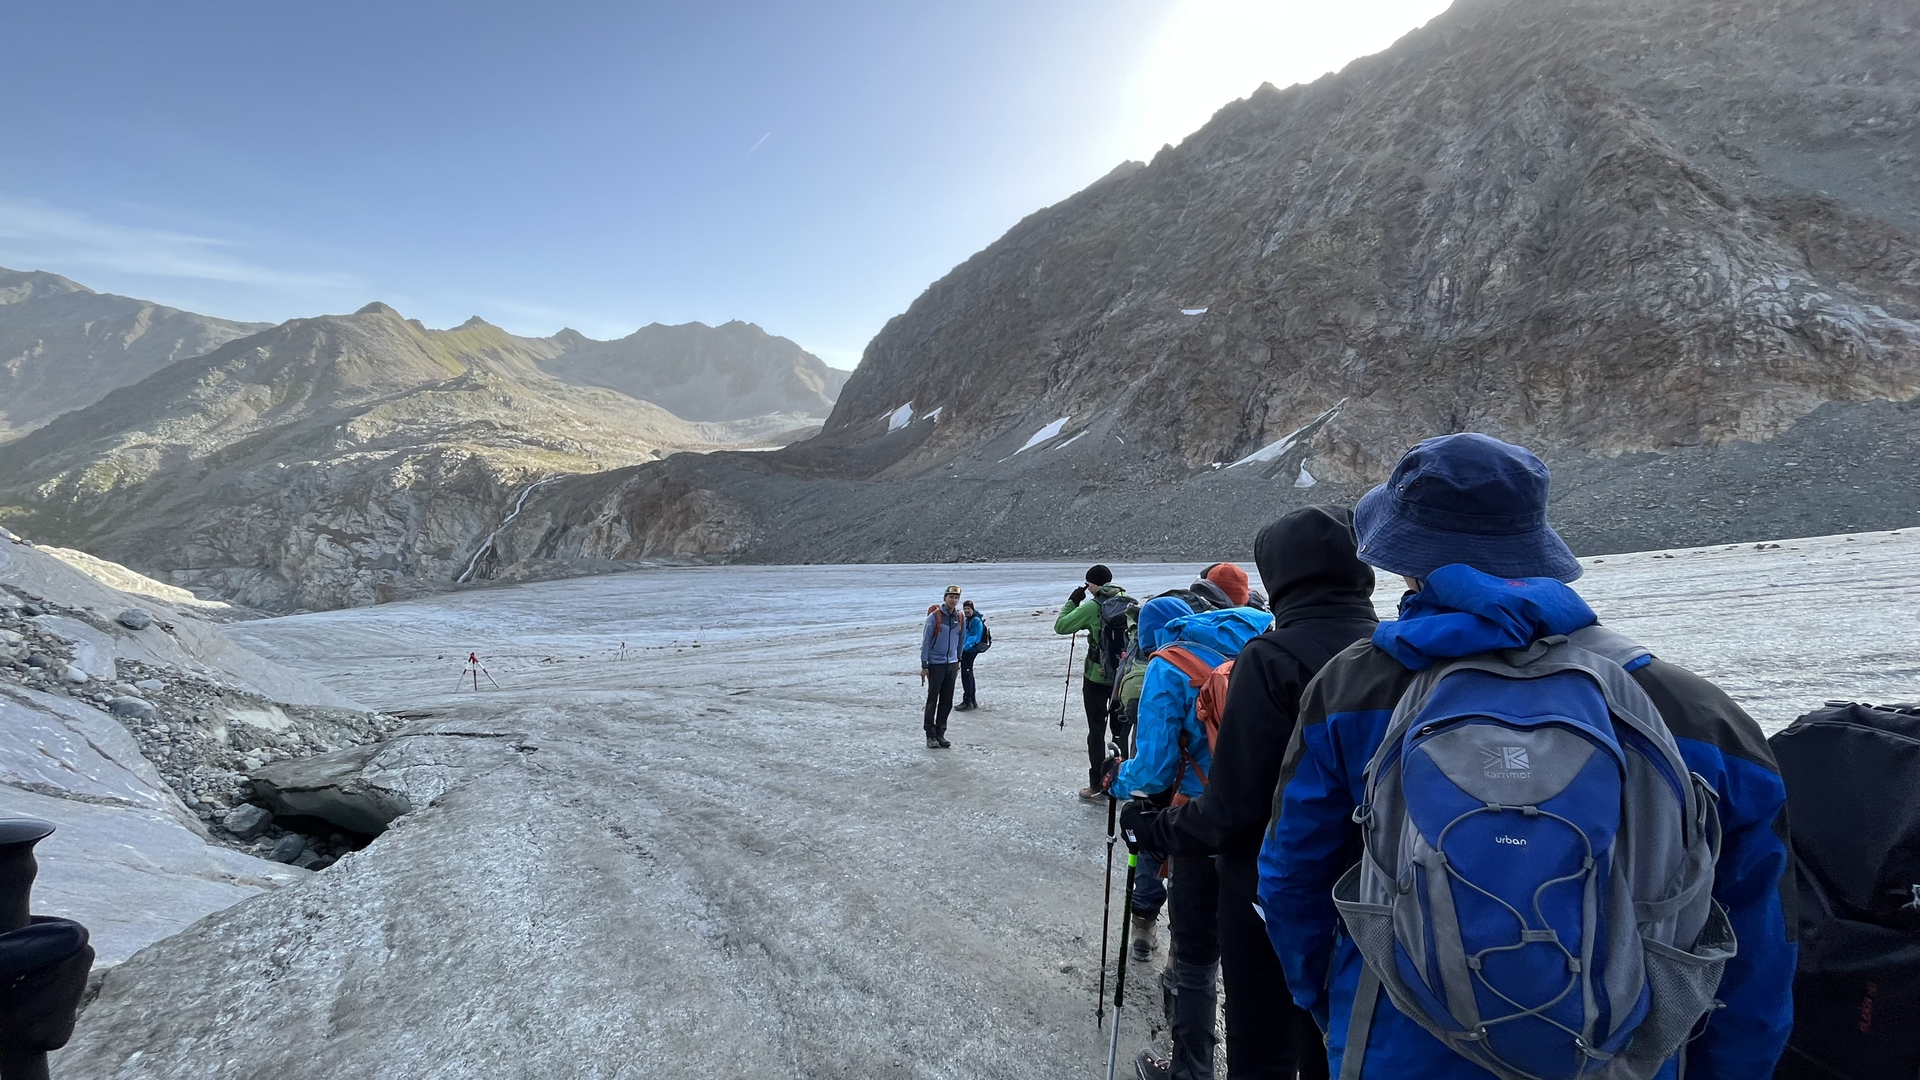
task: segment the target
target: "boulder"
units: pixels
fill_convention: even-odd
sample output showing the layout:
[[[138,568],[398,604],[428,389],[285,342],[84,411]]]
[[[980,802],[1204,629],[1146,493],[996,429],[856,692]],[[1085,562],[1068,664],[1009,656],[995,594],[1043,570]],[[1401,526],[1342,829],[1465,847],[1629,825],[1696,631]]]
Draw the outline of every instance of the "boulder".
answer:
[[[272,814],[261,806],[245,804],[228,811],[222,819],[222,824],[225,829],[243,841],[253,841],[264,833],[272,821]]]
[[[383,748],[374,744],[262,765],[248,773],[256,795],[277,816],[303,816],[320,818],[344,830],[363,835],[380,835],[394,819],[413,810],[411,802],[397,792],[368,783],[361,774]]]
[[[296,833],[288,833],[276,842],[266,857],[272,861],[285,864],[292,864],[301,857],[306,848],[307,841],[305,837]]]
[[[116,717],[150,720],[157,716],[157,710],[153,704],[141,698],[130,696],[117,696],[109,699],[106,703],[107,707]]]
[[[79,664],[67,664],[61,674],[62,681],[72,685],[84,685],[90,681],[91,677]]]
[[[136,631],[145,629],[151,625],[153,621],[151,614],[144,610],[137,608],[130,608],[121,612],[116,616],[116,620],[120,625]]]

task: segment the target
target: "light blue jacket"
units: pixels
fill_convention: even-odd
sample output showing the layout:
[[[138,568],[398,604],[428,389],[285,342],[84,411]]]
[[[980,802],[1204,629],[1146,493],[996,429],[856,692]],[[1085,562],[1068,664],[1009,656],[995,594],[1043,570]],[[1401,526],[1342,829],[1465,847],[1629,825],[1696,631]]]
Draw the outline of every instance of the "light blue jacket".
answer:
[[[928,615],[923,631],[921,667],[959,663],[964,633],[964,616],[958,609],[950,616],[942,605]]]
[[[1205,790],[1198,776],[1183,764],[1182,746],[1203,772],[1211,772],[1212,762],[1206,731],[1196,712],[1199,690],[1177,666],[1162,657],[1152,657],[1145,673],[1135,736],[1136,754],[1124,763],[1109,793],[1124,799],[1137,792],[1153,795],[1174,787],[1191,798]],[[1245,606],[1194,614],[1178,599],[1159,597],[1141,609],[1138,637],[1143,654],[1177,644],[1215,666],[1237,656],[1243,646],[1271,626],[1272,614]],[[1162,623],[1166,613],[1189,612]]]
[[[963,648],[963,652],[971,652],[975,651],[983,636],[984,622],[981,616],[976,613],[967,620]]]

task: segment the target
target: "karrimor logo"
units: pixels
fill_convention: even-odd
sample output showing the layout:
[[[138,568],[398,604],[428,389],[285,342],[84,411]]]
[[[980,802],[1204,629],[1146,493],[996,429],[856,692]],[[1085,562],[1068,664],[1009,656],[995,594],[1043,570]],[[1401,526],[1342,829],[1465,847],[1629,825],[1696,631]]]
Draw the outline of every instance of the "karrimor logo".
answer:
[[[1494,779],[1526,779],[1530,777],[1530,761],[1526,747],[1499,746],[1482,748],[1484,776]]]

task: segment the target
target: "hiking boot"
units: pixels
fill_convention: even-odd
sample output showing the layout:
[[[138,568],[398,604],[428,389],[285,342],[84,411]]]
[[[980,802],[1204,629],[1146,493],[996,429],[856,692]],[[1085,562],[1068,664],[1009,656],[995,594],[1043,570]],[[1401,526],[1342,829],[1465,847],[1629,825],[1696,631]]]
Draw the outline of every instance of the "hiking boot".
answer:
[[[926,748],[931,749],[940,748],[940,741],[934,736],[930,734],[926,736]]]
[[[1079,790],[1078,797],[1083,800],[1091,802],[1100,800],[1101,798],[1105,797],[1105,793],[1093,787],[1087,787]]]
[[[1155,928],[1157,924],[1157,913],[1150,915],[1142,915],[1137,913],[1132,916],[1133,921],[1131,947],[1132,959],[1138,962],[1145,962],[1149,960],[1155,947]]]
[[[951,748],[951,743],[943,736],[937,736],[934,741],[938,748]]]
[[[1172,1063],[1170,1058],[1157,1057],[1151,1050],[1142,1050],[1136,1058],[1136,1071],[1138,1080],[1172,1080]]]
[[[955,707],[955,711],[971,711],[978,707],[976,703],[970,702],[964,702]]]

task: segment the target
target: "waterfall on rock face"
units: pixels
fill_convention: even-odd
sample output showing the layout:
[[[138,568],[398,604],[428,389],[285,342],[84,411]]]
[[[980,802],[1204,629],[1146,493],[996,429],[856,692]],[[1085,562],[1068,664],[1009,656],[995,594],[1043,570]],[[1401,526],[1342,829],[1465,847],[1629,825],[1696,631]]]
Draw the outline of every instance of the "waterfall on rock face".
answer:
[[[498,534],[512,523],[519,515],[533,490],[543,485],[561,479],[555,476],[541,479],[527,486],[520,494],[513,510],[484,540],[476,550],[463,572],[455,579],[456,583],[467,583],[474,573],[481,558],[492,549]]]

